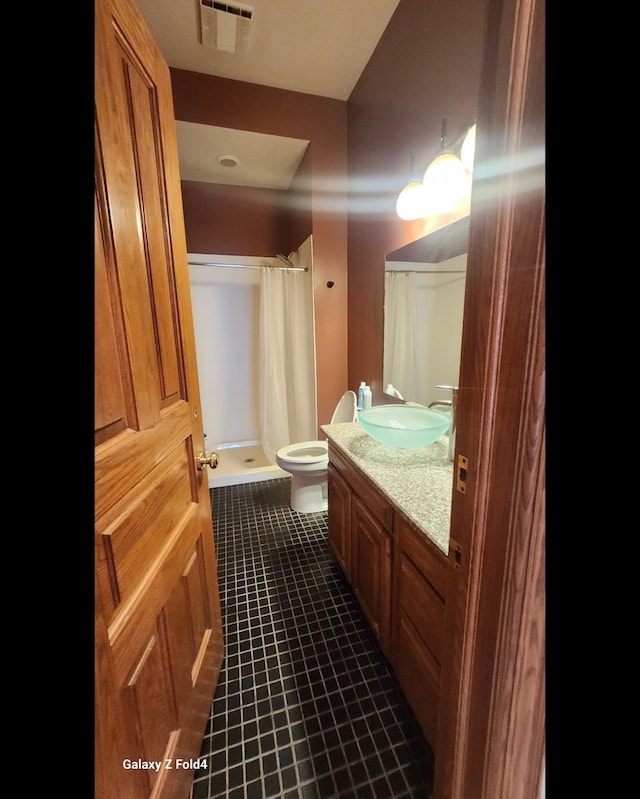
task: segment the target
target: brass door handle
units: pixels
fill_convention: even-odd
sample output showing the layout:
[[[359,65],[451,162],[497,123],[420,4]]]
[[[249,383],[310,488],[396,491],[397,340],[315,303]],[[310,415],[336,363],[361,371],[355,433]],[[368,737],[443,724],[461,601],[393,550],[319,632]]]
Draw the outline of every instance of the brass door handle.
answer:
[[[207,465],[212,469],[216,468],[219,462],[219,457],[217,453],[211,453],[207,457],[204,452],[200,452],[196,458],[196,462],[198,471],[202,471]]]

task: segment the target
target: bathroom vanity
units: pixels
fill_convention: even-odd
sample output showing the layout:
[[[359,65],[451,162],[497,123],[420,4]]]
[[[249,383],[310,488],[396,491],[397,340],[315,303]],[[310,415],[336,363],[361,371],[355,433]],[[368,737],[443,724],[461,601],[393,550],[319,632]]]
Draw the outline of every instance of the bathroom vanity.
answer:
[[[328,536],[329,544],[385,654],[388,658],[434,753],[436,748],[445,608],[449,582],[455,571],[449,559],[449,535],[453,464],[447,459],[448,441],[445,435],[430,446],[417,449],[402,449],[383,446],[368,436],[357,422],[327,425],[321,428],[329,442],[328,499]]]

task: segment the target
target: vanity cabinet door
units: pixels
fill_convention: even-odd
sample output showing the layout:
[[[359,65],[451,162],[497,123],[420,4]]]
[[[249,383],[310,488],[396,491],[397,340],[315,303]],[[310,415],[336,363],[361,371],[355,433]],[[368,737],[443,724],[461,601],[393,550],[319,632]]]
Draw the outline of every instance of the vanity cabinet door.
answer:
[[[370,512],[361,499],[357,495],[352,495],[351,505],[352,575],[351,583],[356,597],[385,654],[389,657],[390,643],[389,635],[391,608],[391,555],[392,539],[390,534]]]
[[[449,568],[446,558],[418,531],[401,517],[397,517],[396,528],[397,552],[396,558],[393,663],[396,674],[434,752],[436,745],[440,688],[440,669],[444,631],[444,618]]]
[[[334,466],[330,462],[328,470],[328,542],[335,558],[347,579],[351,583],[351,537],[350,533],[351,517],[351,489]]]

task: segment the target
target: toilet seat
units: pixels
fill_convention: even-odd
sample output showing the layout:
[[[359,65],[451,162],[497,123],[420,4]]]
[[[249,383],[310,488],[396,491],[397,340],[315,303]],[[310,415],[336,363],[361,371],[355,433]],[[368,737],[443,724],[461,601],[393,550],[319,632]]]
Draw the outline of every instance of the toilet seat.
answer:
[[[327,509],[328,442],[324,440],[298,442],[287,445],[279,449],[276,454],[276,461],[279,467],[292,475],[290,498],[290,506],[298,512],[307,513],[321,512]],[[330,424],[355,421],[357,412],[357,400],[354,391],[346,391],[335,408]]]
[[[326,471],[328,463],[328,446],[327,441],[317,441],[300,442],[283,447],[277,453],[277,460],[279,467],[289,472],[293,469],[307,474]]]
[[[324,459],[328,456],[328,446],[326,441],[307,441],[289,445],[280,449],[281,456],[289,461],[302,464],[309,463]]]

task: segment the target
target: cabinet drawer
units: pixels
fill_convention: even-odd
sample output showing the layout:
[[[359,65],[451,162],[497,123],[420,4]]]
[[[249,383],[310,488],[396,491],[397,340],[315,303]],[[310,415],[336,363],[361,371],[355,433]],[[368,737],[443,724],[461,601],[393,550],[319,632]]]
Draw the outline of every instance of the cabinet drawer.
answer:
[[[397,522],[397,533],[401,551],[410,559],[418,570],[431,585],[433,589],[441,598],[443,602],[446,600],[447,586],[450,566],[445,555],[436,549],[434,544],[422,533],[416,530],[413,525],[398,515]]]
[[[393,510],[391,505],[380,491],[353,463],[348,461],[337,449],[332,442],[329,442],[329,461],[344,477],[353,491],[362,501],[369,511],[386,530],[391,531],[393,522]]]

